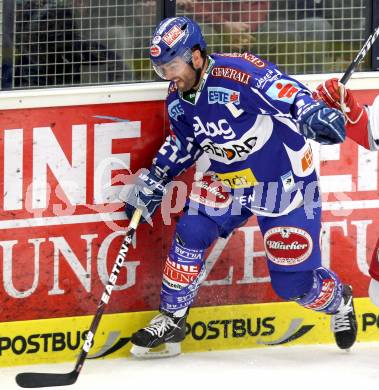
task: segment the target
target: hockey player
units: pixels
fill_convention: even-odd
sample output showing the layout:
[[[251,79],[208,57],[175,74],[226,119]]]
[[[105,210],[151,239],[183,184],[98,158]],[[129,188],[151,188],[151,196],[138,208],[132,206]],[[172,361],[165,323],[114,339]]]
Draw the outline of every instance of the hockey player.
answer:
[[[135,184],[126,201],[126,212],[129,219],[137,206],[142,207],[144,220],[148,219],[160,205],[167,184],[196,161],[203,152],[211,161],[210,173],[194,184],[181,217],[177,223],[173,241],[164,267],[161,291],[160,314],[151,320],[149,325],[133,334],[131,353],[139,357],[170,356],[180,353],[180,343],[185,337],[188,311],[206,274],[204,262],[205,252],[218,237],[226,237],[236,228],[245,223],[250,216],[256,215],[264,240],[272,286],[276,293],[284,299],[294,301],[304,307],[331,315],[331,324],[337,345],[342,349],[348,349],[355,343],[357,326],[351,286],[343,285],[335,273],[322,266],[319,243],[321,206],[317,178],[307,137],[323,144],[341,143],[345,139],[344,119],[340,112],[314,100],[306,87],[284,74],[275,66],[250,53],[236,53],[207,55],[205,42],[199,26],[189,18],[177,17],[164,20],[157,26],[151,42],[150,56],[154,69],[161,78],[171,81],[168,88],[167,107],[172,132],[158,152],[149,170],[141,170]],[[164,344],[167,348],[162,352],[155,352],[150,349]]]
[[[359,104],[352,91],[339,82],[337,78],[332,78],[319,85],[313,95],[314,99],[321,100],[330,107],[338,109],[344,114],[346,126],[346,135],[359,144],[367,149],[374,151],[379,150],[379,96],[377,96],[371,106],[363,106]],[[369,272],[371,279],[368,292],[371,300],[375,305],[379,306],[379,239],[378,239],[372,256],[372,260],[370,264]]]

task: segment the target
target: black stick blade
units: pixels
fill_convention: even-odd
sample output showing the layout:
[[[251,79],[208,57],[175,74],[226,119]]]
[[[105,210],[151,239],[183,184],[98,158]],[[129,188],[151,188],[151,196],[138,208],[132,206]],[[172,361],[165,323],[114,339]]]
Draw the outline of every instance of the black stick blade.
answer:
[[[64,374],[42,373],[21,373],[16,376],[16,382],[20,387],[27,388],[52,387],[55,386],[63,386],[70,385],[76,382],[78,375],[78,371],[74,371]]]

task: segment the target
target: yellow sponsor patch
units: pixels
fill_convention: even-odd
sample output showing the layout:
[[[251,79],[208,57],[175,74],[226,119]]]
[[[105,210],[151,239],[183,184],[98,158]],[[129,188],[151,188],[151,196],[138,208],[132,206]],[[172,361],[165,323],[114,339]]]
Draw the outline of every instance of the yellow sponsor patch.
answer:
[[[223,184],[229,187],[234,189],[239,188],[248,188],[256,185],[258,182],[250,168],[248,168],[243,170],[225,173],[216,173],[217,177],[221,180]]]
[[[210,307],[192,308],[187,322],[187,335],[182,346],[182,352],[191,352],[263,347],[267,348],[277,345],[322,344],[334,344],[333,336],[330,330],[330,316],[304,308],[293,302],[276,302],[274,303],[233,305]],[[93,316],[85,316],[0,323],[0,366],[8,366],[75,361],[82,347],[86,332],[92,322]],[[130,340],[132,333],[146,325],[158,312],[147,311],[104,315],[94,338],[94,344],[89,353],[90,358],[117,358],[130,356]],[[358,326],[358,342],[379,341],[379,308],[370,303],[369,298],[355,298]]]

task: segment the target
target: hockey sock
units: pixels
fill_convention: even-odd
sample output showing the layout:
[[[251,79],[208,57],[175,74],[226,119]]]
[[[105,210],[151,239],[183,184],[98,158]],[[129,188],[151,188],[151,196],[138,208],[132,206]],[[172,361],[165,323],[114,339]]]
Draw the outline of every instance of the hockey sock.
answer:
[[[196,295],[202,281],[204,280],[206,271],[203,260],[205,250],[193,249],[187,248],[183,246],[175,239],[171,248],[169,255],[166,260],[164,267],[162,285],[160,299],[161,297],[161,310],[172,313],[177,316],[185,313],[185,309],[191,305]]]
[[[331,271],[322,267],[320,267],[313,271],[313,283],[310,291],[303,296],[295,299],[297,303],[305,307],[316,311],[320,311],[329,314],[335,314],[339,308],[342,301],[343,286],[338,277],[338,276]]]
[[[219,235],[217,224],[202,214],[194,216],[188,215],[186,212],[181,218],[176,227],[176,234],[164,267],[162,285],[160,298],[161,298],[160,310],[172,313],[176,316],[184,315],[187,308],[191,305],[195,298],[201,283],[206,278],[206,271],[204,261],[205,251]]]

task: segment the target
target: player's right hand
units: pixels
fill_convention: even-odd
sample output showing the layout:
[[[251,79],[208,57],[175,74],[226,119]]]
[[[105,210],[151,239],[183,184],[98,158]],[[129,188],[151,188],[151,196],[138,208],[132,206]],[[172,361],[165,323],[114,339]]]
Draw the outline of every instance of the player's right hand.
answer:
[[[315,100],[321,100],[328,106],[340,110],[344,115],[347,121],[353,124],[357,123],[361,117],[363,113],[364,108],[360,105],[350,89],[345,88],[345,86],[339,82],[338,78],[332,78],[327,80],[316,88],[316,90],[312,95]],[[341,91],[342,93],[342,101],[341,98]]]
[[[130,185],[126,193],[125,202],[125,211],[129,220],[131,219],[136,207],[142,210],[141,222],[148,222],[152,225],[151,217],[159,206],[161,204],[163,196],[167,191],[165,186],[166,184],[163,179],[158,177],[154,172],[154,167],[150,171],[147,169],[142,167],[134,176],[133,184]]]

